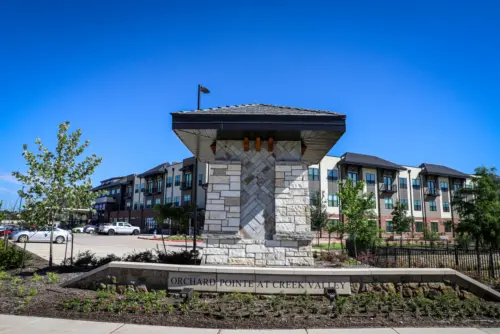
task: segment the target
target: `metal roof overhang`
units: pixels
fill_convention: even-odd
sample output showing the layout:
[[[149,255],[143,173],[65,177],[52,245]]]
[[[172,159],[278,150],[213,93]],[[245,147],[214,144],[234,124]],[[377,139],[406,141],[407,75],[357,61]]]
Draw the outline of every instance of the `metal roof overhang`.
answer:
[[[273,137],[275,141],[284,140],[301,140],[307,147],[302,160],[312,164],[318,163],[336,143],[346,130],[345,115],[306,116],[302,115],[258,115],[242,114],[238,115],[206,114],[172,113],[172,128],[176,134],[192,153],[202,162],[210,162],[214,160],[214,155],[210,147],[215,140],[243,140],[244,136],[252,140],[258,137],[266,138]]]

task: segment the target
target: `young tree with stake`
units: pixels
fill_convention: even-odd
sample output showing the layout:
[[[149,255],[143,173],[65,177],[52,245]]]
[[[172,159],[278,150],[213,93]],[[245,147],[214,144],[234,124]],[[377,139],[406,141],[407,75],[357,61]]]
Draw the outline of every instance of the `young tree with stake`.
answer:
[[[403,237],[403,233],[408,232],[413,221],[412,217],[407,215],[407,209],[405,205],[398,201],[395,206],[391,214],[392,216],[393,233],[400,235],[400,244],[402,248]]]
[[[81,144],[80,139],[82,133],[80,129],[68,134],[70,123],[66,122],[59,125],[59,130],[57,136],[57,143],[54,153],[42,144],[41,139],[37,138],[35,142],[38,148],[38,153],[30,152],[27,145],[23,145],[23,150],[22,154],[26,162],[27,168],[26,173],[13,172],[13,176],[24,185],[23,190],[19,190],[19,195],[25,200],[24,209],[24,217],[30,219],[30,223],[38,226],[43,225],[49,225],[51,229],[50,233],[49,256],[49,266],[52,266],[53,258],[53,234],[55,217],[64,212],[70,212],[74,209],[90,207],[98,194],[91,191],[92,187],[91,177],[95,169],[103,159],[94,155],[83,157],[83,153],[89,144],[88,140]]]

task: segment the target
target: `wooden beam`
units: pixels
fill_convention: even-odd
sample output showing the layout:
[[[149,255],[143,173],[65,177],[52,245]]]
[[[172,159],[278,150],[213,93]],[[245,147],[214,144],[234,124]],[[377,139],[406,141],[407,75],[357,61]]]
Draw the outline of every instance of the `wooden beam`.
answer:
[[[274,148],[274,140],[271,136],[268,140],[268,152],[273,152]]]
[[[244,140],[244,150],[246,153],[249,149],[249,141],[248,137],[245,137]]]
[[[259,152],[260,152],[261,146],[261,139],[262,138],[258,137],[256,139],[256,151]]]

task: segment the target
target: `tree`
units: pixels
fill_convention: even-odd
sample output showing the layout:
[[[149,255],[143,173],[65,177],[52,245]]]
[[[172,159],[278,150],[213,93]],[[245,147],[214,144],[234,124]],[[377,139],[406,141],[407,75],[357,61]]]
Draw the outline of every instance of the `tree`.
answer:
[[[330,250],[331,240],[331,234],[337,232],[339,232],[340,228],[340,225],[344,226],[337,220],[328,220],[325,226],[325,228],[328,234],[328,250]],[[342,240],[341,243],[342,245]]]
[[[154,209],[158,214],[156,221],[158,225],[162,225],[165,220],[169,219],[171,222],[171,224],[174,223],[183,230],[185,237],[185,241],[186,249],[187,251],[187,238],[186,234],[189,229],[189,221],[192,214],[193,210],[193,207],[188,206],[174,207],[173,204],[166,204],[164,205],[157,205]],[[164,245],[166,250],[165,243]],[[163,240],[163,233],[162,238]]]
[[[403,233],[408,232],[413,221],[412,217],[407,215],[407,209],[405,205],[398,201],[395,206],[391,214],[392,216],[393,233],[400,234],[401,237],[400,242],[401,247],[402,245],[403,237]]]
[[[357,241],[361,242],[365,244],[373,244],[376,238],[377,228],[373,225],[372,220],[375,216],[374,209],[373,193],[367,194],[363,192],[363,187],[364,185],[362,181],[356,183],[349,179],[339,184],[339,195],[341,212],[347,220],[345,224],[345,232],[349,235],[349,239],[354,243],[354,254],[357,258]]]
[[[324,199],[324,195],[319,191],[312,195],[311,200],[311,205],[309,206],[311,215],[311,226],[313,230],[320,231],[325,227],[328,221],[328,215],[327,210]]]
[[[91,177],[96,167],[101,163],[102,159],[94,154],[88,157],[83,157],[83,153],[89,144],[88,140],[80,145],[81,129],[68,133],[70,123],[66,122],[59,125],[55,152],[51,152],[48,148],[43,145],[41,139],[37,138],[35,142],[38,148],[38,153],[28,152],[28,145],[24,144],[22,155],[26,161],[27,169],[26,173],[16,172],[11,173],[23,184],[23,189],[19,191],[19,196],[25,200],[23,218],[29,219],[29,223],[36,226],[45,225],[51,225],[49,259],[49,266],[52,266],[52,252],[53,232],[55,219],[58,215],[72,211],[73,209],[90,208],[98,194],[91,191],[92,187]]]
[[[459,221],[456,228],[456,232],[460,235],[466,234],[474,240],[477,249],[481,247],[500,247],[500,179],[495,168],[478,167],[475,171],[475,175],[472,180],[472,188],[463,188],[458,190],[452,204],[459,216]]]

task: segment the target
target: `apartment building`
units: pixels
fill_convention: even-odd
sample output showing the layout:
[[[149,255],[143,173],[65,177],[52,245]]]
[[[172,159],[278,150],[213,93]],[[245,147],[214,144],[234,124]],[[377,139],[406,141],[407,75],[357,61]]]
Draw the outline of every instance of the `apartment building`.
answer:
[[[317,192],[322,192],[330,219],[341,220],[340,202],[338,196],[338,184],[340,180],[350,179],[355,182],[364,181],[364,192],[373,193],[375,205],[374,211],[379,228],[383,231],[385,236],[392,234],[392,213],[394,206],[398,201],[407,207],[408,212],[414,219],[415,223],[407,233],[414,232],[417,236],[423,232],[425,226],[443,236],[452,237],[453,233],[450,225],[445,223],[450,221],[457,222],[457,213],[453,210],[452,201],[458,189],[471,186],[471,179],[469,175],[445,166],[424,163],[416,167],[401,165],[374,156],[347,152],[339,157],[327,156],[317,165],[309,166],[309,176],[310,196]]]
[[[192,205],[197,204],[200,210],[205,207],[205,193],[208,170],[207,164],[199,162],[197,166],[198,176],[198,182],[195,186],[193,174],[196,160],[193,156],[180,162],[169,163],[165,162],[137,175],[133,174],[123,177],[116,177],[101,181],[101,184],[93,189],[102,193],[96,200],[94,207],[96,212],[92,220],[97,223],[119,221],[126,221],[136,226],[140,226],[144,232],[152,231],[156,225],[154,219],[157,215],[153,206],[173,203],[175,206]],[[202,226],[204,219],[200,219],[197,226]]]

